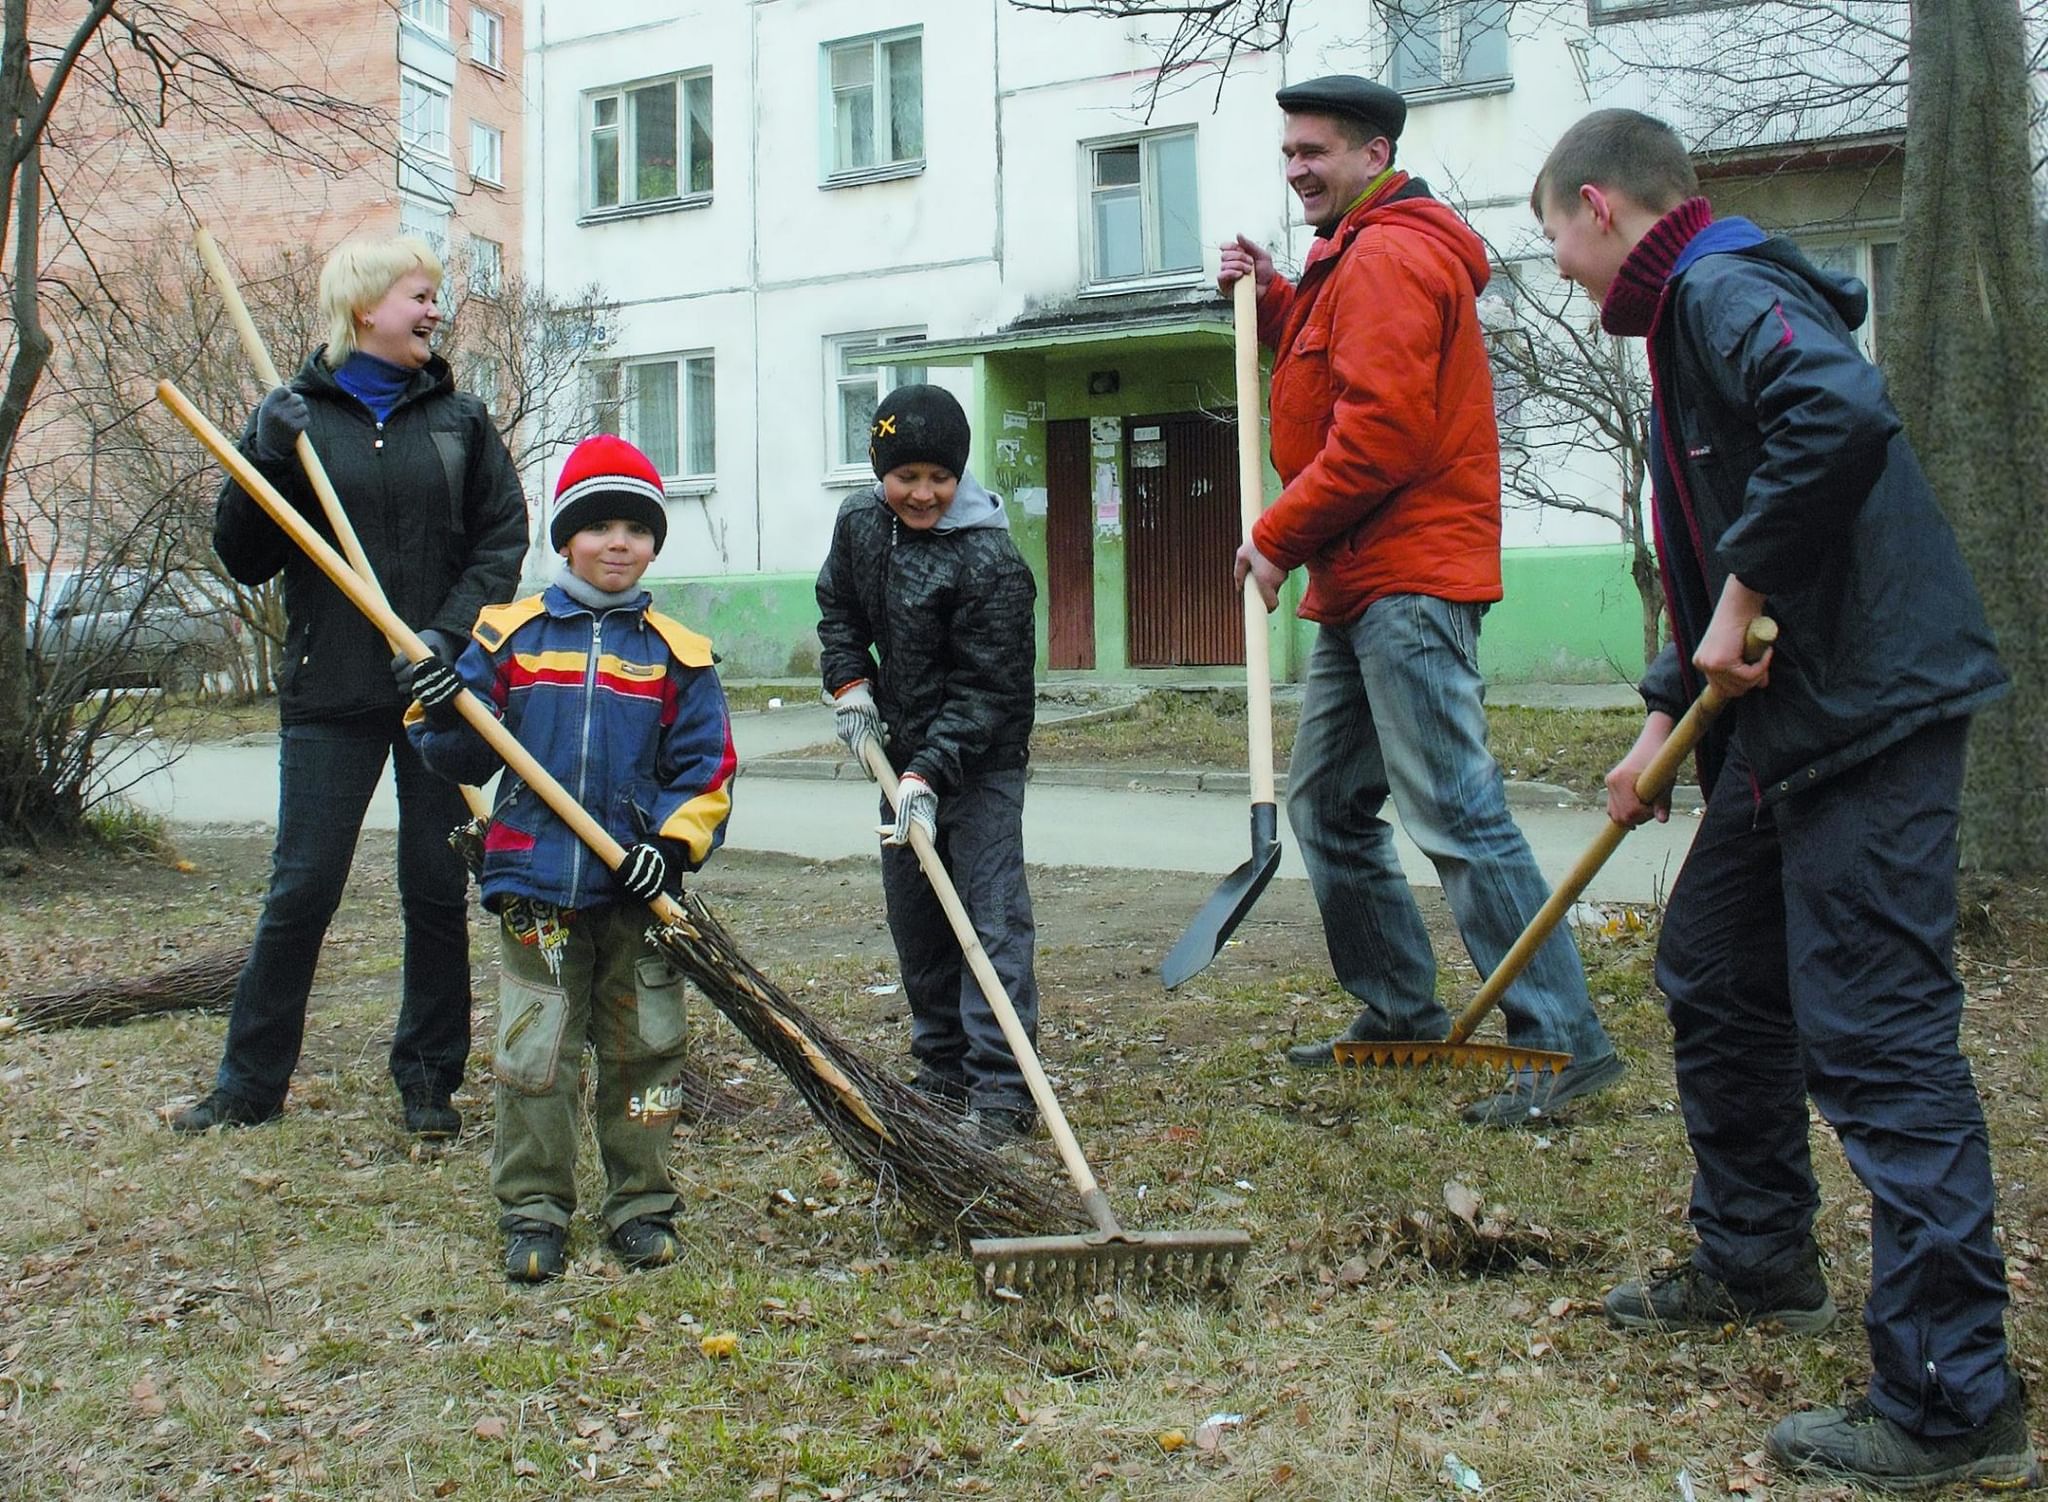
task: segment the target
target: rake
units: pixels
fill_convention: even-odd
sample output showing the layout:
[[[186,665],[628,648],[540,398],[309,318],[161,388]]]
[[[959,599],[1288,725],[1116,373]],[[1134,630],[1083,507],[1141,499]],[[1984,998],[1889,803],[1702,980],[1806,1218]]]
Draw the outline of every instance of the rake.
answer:
[[[1091,1234],[1011,1236],[974,1239],[969,1250],[984,1296],[996,1298],[1085,1294],[1122,1287],[1141,1290],[1172,1284],[1198,1288],[1227,1286],[1235,1276],[1250,1245],[1249,1233],[1241,1230],[1129,1231],[1122,1228],[1095,1178],[1017,1014],[927,833],[913,822],[909,840],[919,864],[944,909],[972,973],[996,1017],[1095,1231]],[[863,741],[862,760],[894,808],[898,799],[898,780],[877,742]]]
[[[747,963],[701,899],[689,894],[680,904],[662,896],[650,905],[657,921],[649,936],[754,1046],[786,1075],[829,1134],[861,1171],[931,1224],[966,1240],[981,1235],[1021,1234],[1078,1223],[1070,1205],[1048,1183],[1014,1169],[997,1154],[968,1141],[953,1122],[907,1085],[876,1067]],[[429,649],[213,424],[168,381],[159,381],[156,394],[331,582],[414,662],[429,656]],[[472,693],[456,700],[462,717],[610,868],[618,867],[625,852]]]
[[[1567,1053],[1468,1042],[1472,1033],[1526,968],[1631,828],[1611,818],[1494,969],[1442,1042],[1407,1041],[1386,1043],[1340,1042],[1332,1047],[1338,1067],[1368,1068],[1476,1065],[1516,1071],[1526,1069],[1559,1072],[1572,1061]],[[1637,777],[1635,791],[1642,803],[1654,804],[1670,792],[1681,766],[1727,703],[1717,688],[1709,685],[1686,711],[1658,753]],[[1777,639],[1778,628],[1774,620],[1761,616],[1751,623],[1745,635],[1744,659],[1755,663]]]

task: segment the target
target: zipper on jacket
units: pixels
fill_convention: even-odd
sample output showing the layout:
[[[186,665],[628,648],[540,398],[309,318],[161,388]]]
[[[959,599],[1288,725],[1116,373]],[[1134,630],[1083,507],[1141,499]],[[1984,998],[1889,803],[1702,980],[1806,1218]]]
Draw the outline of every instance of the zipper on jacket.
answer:
[[[587,784],[588,756],[594,712],[594,696],[602,626],[604,617],[592,611],[591,647],[587,655],[576,786],[576,798],[579,805],[587,806]],[[581,838],[571,841],[573,861],[570,889],[572,896],[579,896],[586,850]],[[571,904],[580,907],[581,902]]]
[[[373,440],[373,449],[381,451],[384,447],[384,441],[385,420],[375,420],[374,425],[377,437]]]

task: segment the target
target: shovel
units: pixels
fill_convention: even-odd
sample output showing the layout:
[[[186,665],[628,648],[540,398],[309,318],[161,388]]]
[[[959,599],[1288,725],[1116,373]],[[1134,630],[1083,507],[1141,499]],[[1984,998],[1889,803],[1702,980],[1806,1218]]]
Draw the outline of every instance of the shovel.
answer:
[[[1332,1051],[1338,1067],[1402,1067],[1444,1063],[1488,1065],[1510,1069],[1533,1068],[1560,1071],[1572,1061],[1568,1054],[1467,1041],[1534,957],[1632,827],[1610,819],[1493,970],[1442,1042],[1336,1042]],[[1643,803],[1653,804],[1668,794],[1682,765],[1727,702],[1711,684],[1690,706],[1655,757],[1636,778],[1636,794]],[[1777,639],[1779,629],[1772,618],[1758,617],[1745,632],[1744,660],[1755,663]]]
[[[1161,963],[1161,977],[1168,990],[1177,987],[1207,967],[1274,876],[1280,862],[1274,773],[1270,667],[1267,614],[1256,583],[1247,573],[1243,587],[1250,787],[1250,857],[1223,880]],[[1233,284],[1234,333],[1240,504],[1243,533],[1248,541],[1262,508],[1263,472],[1259,451],[1260,409],[1255,282],[1248,274]]]
[[[997,1020],[1084,1207],[1097,1228],[1096,1233],[973,1239],[969,1252],[986,1296],[1018,1297],[1027,1292],[1094,1292],[1126,1282],[1138,1285],[1170,1281],[1198,1287],[1227,1285],[1249,1248],[1249,1234],[1243,1230],[1130,1232],[1120,1226],[1084,1155],[1017,1014],[927,833],[913,822],[910,833],[911,849],[947,916],[972,973]],[[862,742],[862,762],[895,808],[899,781],[878,743],[872,737]]]

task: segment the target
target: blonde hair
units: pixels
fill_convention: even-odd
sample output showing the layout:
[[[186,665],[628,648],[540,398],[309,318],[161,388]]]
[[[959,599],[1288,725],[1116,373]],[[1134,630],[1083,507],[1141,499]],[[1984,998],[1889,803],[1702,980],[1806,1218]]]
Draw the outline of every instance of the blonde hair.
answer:
[[[403,277],[416,270],[427,274],[438,290],[446,273],[433,247],[418,237],[401,236],[383,240],[352,240],[337,247],[322,268],[318,285],[318,307],[329,328],[324,362],[331,368],[340,366],[356,348],[356,318],[374,305]]]

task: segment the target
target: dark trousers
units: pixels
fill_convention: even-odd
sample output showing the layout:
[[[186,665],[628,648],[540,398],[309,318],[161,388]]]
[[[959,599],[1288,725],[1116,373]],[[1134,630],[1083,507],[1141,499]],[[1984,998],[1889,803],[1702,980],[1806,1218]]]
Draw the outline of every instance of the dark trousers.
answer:
[[[962,1085],[970,1107],[1034,1110],[1014,1056],[966,961],[945,913],[909,846],[882,848],[885,902],[911,1014],[913,1055],[922,1071]],[[936,848],[1027,1034],[1036,1043],[1038,996],[1033,967],[1035,929],[1024,864],[1021,822],[1026,773],[1020,769],[981,775],[940,799]]]
[[[393,761],[400,813],[396,877],[404,919],[402,999],[390,1056],[391,1073],[402,1094],[446,1095],[460,1084],[471,1044],[466,871],[446,838],[468,815],[457,788],[426,769],[404,734],[397,711],[386,717],[285,726],[281,734],[279,818],[270,887],[248,959],[239,975],[217,1087],[264,1110],[280,1107],[301,1051],[309,992],[321,945],[348,878],[363,819],[387,756]]]
[[[1668,903],[1655,976],[1669,1001],[1679,1096],[1697,1165],[1690,1215],[1700,1240],[1694,1263],[1719,1279],[1752,1283],[1804,1262],[1819,1198],[1809,1156],[1807,1095],[1837,1133],[1850,1166],[1871,1193],[1872,1276],[1864,1317],[1874,1360],[1869,1398],[1881,1413],[1920,1435],[1952,1434],[1982,1423],[2005,1394],[2004,1263],[1993,1237],[1994,1197],[1987,1132],[1971,1071],[1957,1044],[1964,993],[1952,961],[1956,913],[1956,836],[1968,722],[1951,721],[1924,728],[1858,766],[1759,813],[1746,764],[1730,755]]]

